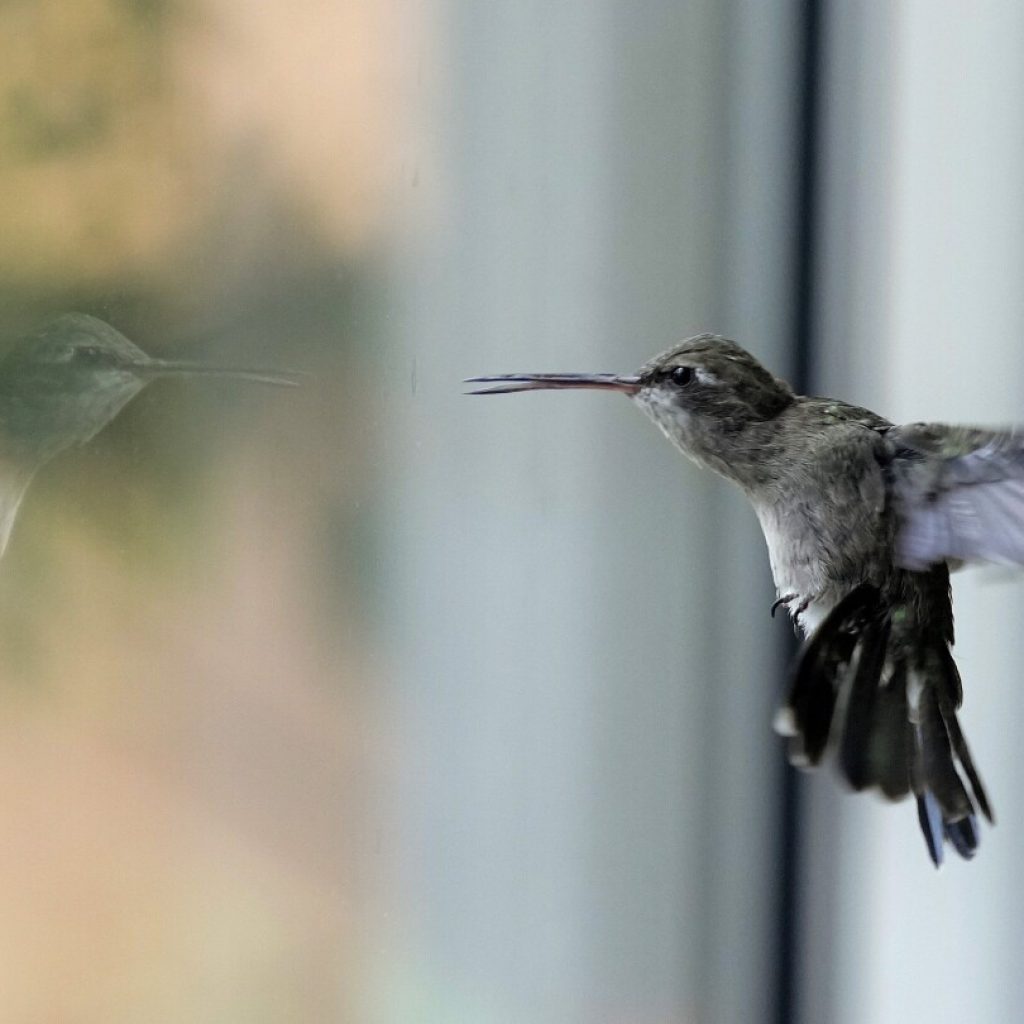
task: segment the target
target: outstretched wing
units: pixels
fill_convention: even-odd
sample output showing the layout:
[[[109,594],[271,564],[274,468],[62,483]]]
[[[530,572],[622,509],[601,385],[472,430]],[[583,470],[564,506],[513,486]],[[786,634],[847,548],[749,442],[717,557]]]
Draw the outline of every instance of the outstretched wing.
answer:
[[[1024,566],[1024,433],[1016,431],[992,431],[936,424],[916,424],[891,428],[885,436],[899,528],[897,539],[897,560],[908,569],[921,570],[941,561],[980,561]]]

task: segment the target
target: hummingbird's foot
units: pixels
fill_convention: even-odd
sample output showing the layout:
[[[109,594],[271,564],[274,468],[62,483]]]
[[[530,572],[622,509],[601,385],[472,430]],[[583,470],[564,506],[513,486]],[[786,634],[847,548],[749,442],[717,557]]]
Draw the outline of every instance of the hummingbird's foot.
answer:
[[[792,593],[783,596],[776,600],[771,608],[771,617],[774,618],[776,612],[780,606],[786,606],[793,624],[796,629],[802,628],[801,617],[807,610],[813,599],[810,595],[801,600],[799,594]],[[799,599],[799,603],[794,608],[791,604]]]
[[[770,611],[771,618],[775,618],[777,610],[782,606],[787,606],[793,601],[799,599],[799,594],[791,593],[780,597],[772,604]]]

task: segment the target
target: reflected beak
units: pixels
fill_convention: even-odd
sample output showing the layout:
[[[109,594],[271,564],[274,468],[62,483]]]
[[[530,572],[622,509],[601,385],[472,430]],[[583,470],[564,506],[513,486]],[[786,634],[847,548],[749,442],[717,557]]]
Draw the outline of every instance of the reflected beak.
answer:
[[[299,386],[304,375],[294,372],[265,369],[217,366],[199,362],[152,359],[142,363],[133,363],[130,367],[131,371],[144,379],[150,380],[167,376],[192,375],[206,375],[248,380],[269,385],[290,387]]]
[[[498,394],[537,390],[584,389],[611,390],[634,396],[640,388],[640,378],[636,376],[622,376],[611,374],[507,374],[503,375],[468,378],[466,384],[488,384],[496,386],[472,390],[468,394]]]

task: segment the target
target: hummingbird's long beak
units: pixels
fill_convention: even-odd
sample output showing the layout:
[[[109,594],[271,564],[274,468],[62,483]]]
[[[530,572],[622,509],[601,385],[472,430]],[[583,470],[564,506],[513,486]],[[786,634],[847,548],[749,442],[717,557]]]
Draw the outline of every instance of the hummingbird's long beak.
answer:
[[[299,386],[304,375],[296,372],[270,369],[219,366],[190,361],[152,359],[145,362],[138,362],[131,365],[132,372],[145,379],[155,379],[160,377],[186,375],[205,375],[220,376],[247,380],[269,385],[292,387]]]
[[[500,394],[536,390],[559,389],[588,389],[611,390],[633,395],[640,389],[640,378],[636,376],[623,376],[611,374],[508,374],[503,375],[466,378],[466,384],[492,384],[497,386],[472,390],[468,394]]]

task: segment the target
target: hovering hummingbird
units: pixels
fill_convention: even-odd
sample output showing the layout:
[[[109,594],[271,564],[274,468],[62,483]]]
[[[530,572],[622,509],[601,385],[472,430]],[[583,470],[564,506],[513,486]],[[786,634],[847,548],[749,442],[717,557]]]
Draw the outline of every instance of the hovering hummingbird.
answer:
[[[152,359],[112,326],[92,316],[74,313],[59,317],[17,343],[0,362],[0,556],[5,550],[20,503],[36,471],[61,451],[86,442],[108,424],[129,401],[153,380],[166,376],[212,374],[252,380],[268,384],[292,386],[299,383],[295,375],[281,372],[221,367],[196,362]]]
[[[946,839],[962,857],[971,858],[979,845],[978,810],[992,823],[994,817],[956,715],[962,703],[961,680],[950,650],[954,637],[949,572],[970,560],[1024,564],[1024,434],[927,423],[897,426],[870,411],[836,400],[798,395],[734,342],[707,333],[685,341],[647,363],[635,374],[513,374],[468,379],[467,383],[494,385],[473,394],[585,388],[619,392],[633,399],[684,455],[739,485],[753,505],[765,537],[778,598],[771,612],[783,605],[804,637],[786,703],[776,718],[776,730],[789,738],[790,761],[810,769],[832,754],[840,772],[854,790],[875,788],[892,801],[915,794],[920,825],[933,863],[941,864]]]

